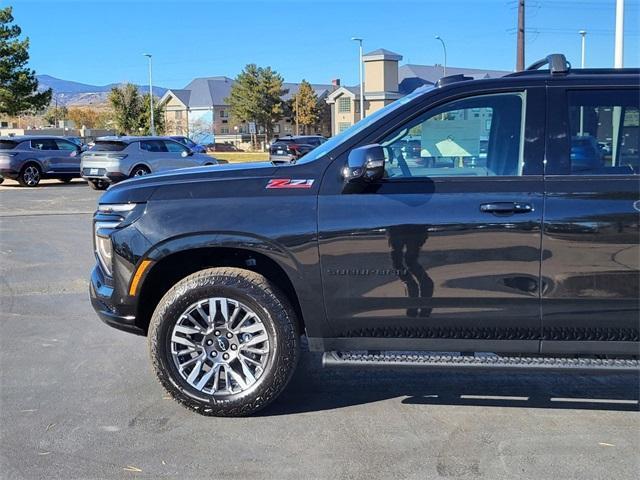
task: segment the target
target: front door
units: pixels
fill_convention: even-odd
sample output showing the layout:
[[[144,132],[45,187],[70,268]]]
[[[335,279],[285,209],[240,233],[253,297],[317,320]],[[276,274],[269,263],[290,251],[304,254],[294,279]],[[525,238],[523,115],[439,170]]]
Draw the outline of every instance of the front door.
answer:
[[[80,170],[80,151],[77,145],[69,141],[61,139],[57,139],[55,140],[58,150],[59,161],[57,171],[58,173],[75,174],[79,174]]]
[[[547,194],[544,221],[542,277],[543,352],[608,353],[639,354],[640,228],[640,145],[639,94],[637,86],[623,87],[601,86],[588,89],[576,87],[552,86],[549,90],[550,125],[546,185]]]
[[[378,183],[356,190],[344,187],[338,174],[347,157],[338,157],[325,175],[319,198],[319,244],[327,315],[336,338],[327,341],[329,348],[394,349],[426,349],[510,351],[538,351],[540,334],[539,281],[541,226],[543,208],[542,171],[543,150],[544,92],[541,88],[508,92],[477,94],[425,110],[410,120],[390,125],[388,130],[369,143],[380,143],[386,151],[386,177]]]

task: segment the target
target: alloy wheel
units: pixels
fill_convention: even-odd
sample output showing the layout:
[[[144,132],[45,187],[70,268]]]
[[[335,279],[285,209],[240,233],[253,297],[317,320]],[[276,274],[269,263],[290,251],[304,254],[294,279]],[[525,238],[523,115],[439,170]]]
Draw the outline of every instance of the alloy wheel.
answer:
[[[251,389],[258,381],[264,372],[270,355],[269,335],[260,317],[248,306],[238,301],[223,297],[216,297],[199,301],[187,308],[174,325],[171,336],[171,354],[176,368],[181,376],[190,386],[203,393],[216,396],[222,396],[241,393]]]
[[[32,165],[26,167],[23,173],[23,178],[25,183],[29,186],[34,186],[38,184],[40,180],[40,173],[38,168]]]

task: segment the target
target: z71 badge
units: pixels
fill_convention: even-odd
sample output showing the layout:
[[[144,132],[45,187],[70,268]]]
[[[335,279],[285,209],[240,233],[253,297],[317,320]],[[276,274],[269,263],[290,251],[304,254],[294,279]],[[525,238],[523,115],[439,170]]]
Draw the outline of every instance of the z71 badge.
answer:
[[[311,188],[314,182],[314,179],[272,179],[267,182],[266,189],[307,189]]]

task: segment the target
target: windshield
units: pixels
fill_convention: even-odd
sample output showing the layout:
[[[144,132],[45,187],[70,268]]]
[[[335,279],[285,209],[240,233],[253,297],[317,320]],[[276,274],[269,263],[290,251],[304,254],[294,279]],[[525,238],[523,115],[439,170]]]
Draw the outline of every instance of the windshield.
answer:
[[[339,134],[331,138],[301,158],[297,163],[299,164],[313,161],[325,155],[346,140],[367,128],[380,118],[392,112],[428,91],[434,88],[430,86],[425,86],[417,89],[411,93],[375,112],[370,115]]]

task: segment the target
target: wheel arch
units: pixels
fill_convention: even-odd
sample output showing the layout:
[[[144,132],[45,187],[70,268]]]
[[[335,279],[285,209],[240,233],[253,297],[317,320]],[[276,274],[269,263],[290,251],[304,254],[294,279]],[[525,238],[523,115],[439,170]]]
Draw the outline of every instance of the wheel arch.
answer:
[[[145,167],[151,174],[153,171],[149,164],[145,161],[137,161],[135,162],[134,162],[132,167],[129,170],[127,176],[131,176],[134,170],[138,167]]]
[[[255,272],[264,276],[280,289],[288,299],[296,313],[299,331],[304,333],[305,327],[300,301],[291,278],[296,273],[282,263],[281,259],[275,260],[273,256],[257,249],[221,245],[207,246],[189,242],[185,243],[185,239],[180,239],[182,248],[172,249],[161,246],[150,253],[149,257],[153,262],[144,276],[138,293],[136,319],[136,325],[146,332],[152,315],[157,305],[166,292],[179,281],[191,274],[207,268],[222,267],[236,267]]]

